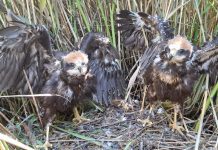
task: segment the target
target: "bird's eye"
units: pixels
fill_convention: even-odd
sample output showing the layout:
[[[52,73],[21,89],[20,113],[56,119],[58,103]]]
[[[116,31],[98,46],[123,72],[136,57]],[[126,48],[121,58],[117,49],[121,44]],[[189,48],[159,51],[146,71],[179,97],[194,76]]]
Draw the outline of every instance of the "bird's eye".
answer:
[[[181,54],[185,54],[186,52],[186,50],[182,49],[178,50],[177,53],[181,55]]]
[[[166,53],[170,52],[170,48],[169,47],[165,47],[164,50],[165,54]]]
[[[75,64],[71,63],[67,63],[65,67],[68,68],[75,68]]]
[[[164,49],[164,51],[160,52],[160,58],[162,59],[166,58],[168,53],[169,53],[169,50],[168,49]]]
[[[83,62],[80,64],[83,66],[86,64]]]
[[[70,64],[71,68],[75,68],[75,64],[73,63]]]

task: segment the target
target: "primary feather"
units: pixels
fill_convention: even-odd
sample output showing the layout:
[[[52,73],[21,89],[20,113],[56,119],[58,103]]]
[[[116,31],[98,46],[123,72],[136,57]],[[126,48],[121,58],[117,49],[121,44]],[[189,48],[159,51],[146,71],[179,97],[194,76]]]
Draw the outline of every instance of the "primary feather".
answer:
[[[117,23],[118,29],[119,31],[120,29],[123,42],[126,48],[131,50],[133,49],[140,50],[144,51],[147,47],[154,43],[158,43],[158,42],[172,38],[174,36],[173,31],[170,27],[168,21],[158,16],[152,16],[142,12],[134,12],[127,10],[121,10],[117,15]]]
[[[50,45],[50,41],[49,36],[46,29],[42,26],[36,26],[24,25],[22,22],[21,25],[7,27],[0,30],[0,71],[1,69],[0,76],[1,80],[0,85],[0,90],[3,91],[10,89],[17,91],[18,90],[24,93],[29,93],[29,88],[27,82],[28,79],[33,90],[33,91],[37,92],[40,87],[42,83],[41,79],[42,79],[44,67],[43,64],[49,61],[51,52]],[[26,78],[24,72],[27,74],[27,79]],[[46,40],[41,41],[45,38]]]
[[[89,69],[89,73],[95,78],[96,82],[96,92],[92,94],[94,94],[96,98],[96,101],[107,106],[112,103],[113,100],[118,99],[116,100],[122,99],[124,98],[125,92],[125,83],[124,79],[119,62],[119,56],[117,52],[114,47],[110,44],[109,40],[106,36],[101,33],[89,32],[91,33],[86,34],[82,40],[80,47],[81,51],[83,51],[88,55],[89,59],[89,64],[88,62]]]

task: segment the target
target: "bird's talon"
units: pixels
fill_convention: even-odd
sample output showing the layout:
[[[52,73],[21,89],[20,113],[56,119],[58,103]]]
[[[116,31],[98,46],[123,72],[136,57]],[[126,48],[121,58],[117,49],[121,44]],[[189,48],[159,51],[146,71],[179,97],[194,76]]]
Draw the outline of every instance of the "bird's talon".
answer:
[[[171,123],[169,126],[171,127],[173,132],[175,131],[179,131],[177,132],[181,133],[183,133],[181,132],[185,130],[183,126],[180,126],[174,123]]]
[[[50,143],[48,142],[50,141],[46,141],[43,146],[45,149],[46,150],[48,150],[48,148],[52,148],[52,144]]]
[[[133,106],[130,104],[124,101],[120,101],[119,105],[118,106],[118,107],[122,107],[125,111],[133,110]]]
[[[84,122],[90,121],[90,119],[88,119],[82,116],[78,116],[80,117],[73,118],[73,122],[78,123],[76,124],[80,124]]]
[[[44,148],[45,150],[49,150],[47,149],[52,148],[52,144],[48,141],[47,141],[42,145],[37,145],[36,148],[39,149]]]
[[[81,124],[83,122],[90,121],[90,119],[88,119],[82,116],[82,114],[80,115],[77,108],[75,106],[73,109],[74,117],[72,121],[78,123],[76,124]]]
[[[92,78],[94,76],[90,73],[88,73],[85,75],[85,79]]]
[[[153,123],[152,120],[151,122],[149,118],[148,118],[143,120],[141,119],[137,119],[137,121],[143,124],[143,127],[148,126],[146,127],[151,127]]]

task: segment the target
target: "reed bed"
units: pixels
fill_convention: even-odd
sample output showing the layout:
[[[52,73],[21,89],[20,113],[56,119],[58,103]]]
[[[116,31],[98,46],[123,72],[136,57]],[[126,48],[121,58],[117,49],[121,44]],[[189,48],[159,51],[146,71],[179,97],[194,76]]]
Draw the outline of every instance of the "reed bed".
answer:
[[[119,10],[126,9],[134,11],[141,11],[153,15],[157,14],[169,20],[171,25],[175,30],[175,34],[185,35],[195,46],[200,46],[207,40],[211,39],[218,34],[218,2],[215,0],[170,0],[166,1],[160,0],[149,0],[145,1],[139,0],[44,0],[3,0],[6,6],[29,23],[46,25],[52,38],[52,45],[53,49],[62,51],[71,50],[76,47],[81,38],[86,33],[90,31],[98,31],[103,32],[110,38],[111,42],[117,49],[120,55],[122,67],[126,76],[126,81],[128,82],[137,65],[137,61],[141,54],[134,51],[126,51],[122,44],[120,37],[120,33],[116,30],[116,24],[115,20],[116,14]],[[218,88],[218,84],[214,82],[206,91],[201,88],[207,86],[209,81],[209,77],[202,76],[195,88],[193,95],[185,105],[185,116],[190,133],[184,137],[169,131],[166,120],[171,118],[170,110],[167,110],[168,104],[157,107],[155,117],[153,116],[154,126],[147,128],[142,127],[136,120],[139,118],[146,118],[147,110],[143,111],[143,116],[139,111],[143,93],[142,87],[136,84],[130,94],[128,99],[134,106],[134,110],[129,112],[125,112],[116,108],[109,108],[104,112],[98,112],[94,110],[89,110],[84,114],[93,119],[93,121],[83,125],[77,126],[72,123],[61,118],[56,121],[52,127],[51,140],[55,148],[78,149],[167,149],[205,149],[218,147],[218,122],[217,118],[218,110],[218,98],[211,98],[217,95]],[[24,149],[29,146],[35,149],[41,149],[37,145],[43,145],[45,132],[40,128],[33,102],[23,98],[0,98],[0,133],[9,138],[18,139],[19,142],[14,145],[5,142],[5,138],[0,135],[0,149],[18,149],[23,147],[19,145],[23,143]],[[0,24],[2,27],[7,26],[7,22],[3,13],[0,13]],[[166,113],[158,114],[159,109],[164,109]],[[7,93],[2,93],[2,95],[7,95]]]

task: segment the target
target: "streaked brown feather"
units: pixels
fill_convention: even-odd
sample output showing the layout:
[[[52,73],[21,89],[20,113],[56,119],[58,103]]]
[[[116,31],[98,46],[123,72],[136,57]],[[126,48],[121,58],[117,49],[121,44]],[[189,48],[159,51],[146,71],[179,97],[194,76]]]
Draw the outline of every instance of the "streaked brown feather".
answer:
[[[19,90],[23,93],[29,93],[29,87],[27,86],[27,82],[23,72],[23,68],[29,78],[30,85],[36,93],[41,85],[41,79],[43,80],[42,76],[43,64],[45,61],[45,59],[49,59],[50,51],[51,51],[50,46],[50,39],[48,33],[44,27],[38,26],[31,26],[22,24],[22,26],[12,26],[1,29],[0,32],[1,39],[0,40],[0,68],[1,70],[0,75],[1,79],[0,86],[0,90],[3,91],[10,89],[15,91]],[[40,43],[39,39],[40,39],[47,33],[46,37],[47,41],[46,40]]]
[[[84,74],[79,74],[71,75],[67,72],[75,68],[68,67],[67,65],[60,65],[56,66],[54,65],[63,60],[62,64],[72,64],[78,65],[78,61],[85,63],[87,66],[87,62],[88,56],[80,51],[72,51],[74,52],[69,52],[65,56],[65,52],[63,55],[62,60],[55,60],[58,62],[53,62],[54,63],[47,67],[49,67],[54,68],[49,70],[53,70],[50,74],[50,76],[43,87],[40,93],[49,94],[55,94],[55,96],[45,97],[43,97],[39,98],[41,109],[43,113],[42,118],[42,126],[45,127],[47,123],[51,122],[59,112],[60,113],[70,114],[72,110],[72,108],[81,104],[86,100],[91,98],[94,91],[94,85],[96,84],[92,77],[88,76]]]
[[[212,84],[215,84],[217,82],[218,64],[217,66],[218,60],[218,37],[215,37],[212,41],[208,41],[198,50],[194,53],[192,58],[190,62],[189,60],[188,66],[189,65],[188,67],[193,68],[197,68],[195,69],[202,73],[209,73],[210,77],[210,80]]]
[[[84,37],[80,45],[80,49],[86,53],[89,57],[89,67],[90,71],[89,72],[95,79],[95,93],[92,93],[95,95],[95,99],[98,103],[103,104],[107,106],[111,104],[113,100],[118,99],[123,99],[125,94],[125,91],[126,87],[124,78],[121,69],[120,65],[118,61],[119,60],[119,56],[117,52],[112,46],[110,43],[105,43],[104,40],[100,40],[108,38],[106,37],[101,33],[98,33],[90,32]]]
[[[193,87],[199,76],[199,73],[195,70],[193,69],[189,70],[186,66],[186,62],[192,58],[184,59],[179,65],[170,60],[172,59],[167,57],[169,52],[168,49],[169,43],[172,44],[178,44],[178,47],[181,45],[185,46],[180,48],[191,48],[186,45],[181,44],[180,38],[179,40],[176,36],[173,40],[174,41],[167,42],[169,41],[162,42],[150,48],[159,53],[151,55],[151,59],[142,59],[141,61],[143,67],[142,70],[141,74],[144,78],[146,83],[147,86],[148,84],[148,90],[146,94],[147,101],[154,102],[158,100],[164,101],[168,100],[173,102],[176,103],[182,104],[186,100],[189,95],[190,97],[193,89]],[[189,54],[183,53],[188,56],[189,58]]]
[[[135,49],[139,51],[141,50],[145,51],[144,50],[153,43],[158,43],[158,42],[173,38],[174,36],[173,32],[169,25],[169,21],[165,20],[158,16],[151,16],[145,13],[141,12],[133,12],[126,10],[121,10],[117,16],[117,29],[121,31],[121,33],[125,47],[130,50]],[[146,45],[147,41],[146,41],[148,38],[148,45]],[[143,37],[146,36],[148,37]]]

